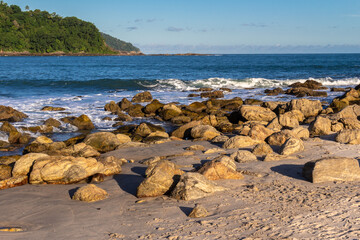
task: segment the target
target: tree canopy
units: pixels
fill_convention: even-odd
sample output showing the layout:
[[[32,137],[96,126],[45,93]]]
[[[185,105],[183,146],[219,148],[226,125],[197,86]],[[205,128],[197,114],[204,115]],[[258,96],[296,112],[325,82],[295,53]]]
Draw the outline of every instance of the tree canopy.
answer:
[[[37,10],[22,11],[20,7],[16,5],[9,5],[0,0],[0,51],[21,52],[28,51],[31,53],[50,53],[54,52],[77,53],[106,54],[114,54],[118,53],[112,49],[123,51],[140,51],[138,50],[132,50],[127,44],[125,49],[109,48],[101,34],[94,24],[79,19],[75,17],[61,17],[55,13],[50,13],[46,11]]]

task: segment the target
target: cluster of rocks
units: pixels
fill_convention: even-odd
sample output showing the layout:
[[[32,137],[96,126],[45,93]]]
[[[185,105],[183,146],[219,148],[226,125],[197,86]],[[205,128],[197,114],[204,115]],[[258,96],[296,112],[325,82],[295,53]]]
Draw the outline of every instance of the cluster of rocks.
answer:
[[[279,94],[286,94],[293,95],[297,97],[304,97],[308,96],[317,97],[327,97],[327,92],[323,91],[316,91],[319,90],[325,90],[329,88],[325,87],[320,83],[313,80],[307,80],[307,81],[303,83],[299,82],[293,83],[295,84],[290,85],[290,88],[286,90],[281,89],[283,88],[267,89],[263,92],[271,96],[275,96]]]

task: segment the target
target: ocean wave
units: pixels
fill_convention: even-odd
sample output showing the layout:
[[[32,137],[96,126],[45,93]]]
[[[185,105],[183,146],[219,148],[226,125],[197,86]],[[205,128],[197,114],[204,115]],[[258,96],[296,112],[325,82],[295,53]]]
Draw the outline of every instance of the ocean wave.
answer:
[[[4,89],[9,88],[19,89],[24,88],[41,88],[55,90],[60,89],[65,90],[69,89],[74,90],[76,89],[89,90],[126,91],[148,90],[161,91],[188,91],[203,87],[220,88],[224,87],[232,89],[261,88],[286,87],[296,82],[304,82],[307,80],[314,80],[320,82],[326,86],[348,86],[360,84],[360,78],[352,78],[334,79],[330,77],[322,78],[294,79],[278,79],[256,78],[234,79],[230,78],[212,77],[214,78],[188,80],[174,79],[104,79],[85,81],[66,81],[68,80],[58,81],[32,80],[0,80],[0,83]]]

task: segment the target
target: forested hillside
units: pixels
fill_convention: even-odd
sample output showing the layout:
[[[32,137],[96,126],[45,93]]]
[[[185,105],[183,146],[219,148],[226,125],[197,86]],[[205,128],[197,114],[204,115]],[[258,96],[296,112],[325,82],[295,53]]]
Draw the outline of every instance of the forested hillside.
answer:
[[[121,51],[132,52],[140,52],[140,49],[132,45],[131,43],[120,40],[107,34],[103,33],[101,33],[101,34],[105,41],[108,46],[115,50]]]
[[[51,53],[55,52],[74,53],[105,54],[117,54],[118,52],[113,50],[106,45],[101,34],[94,24],[79,19],[75,17],[67,17],[63,18],[55,13],[50,13],[46,11],[34,10],[29,10],[28,6],[24,12],[20,7],[15,5],[9,5],[0,0],[0,51],[9,52]]]

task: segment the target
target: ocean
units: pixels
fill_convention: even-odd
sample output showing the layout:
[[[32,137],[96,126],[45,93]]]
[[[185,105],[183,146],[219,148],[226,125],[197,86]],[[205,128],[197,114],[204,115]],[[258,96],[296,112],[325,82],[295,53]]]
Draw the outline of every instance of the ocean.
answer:
[[[136,93],[146,90],[150,91],[155,98],[164,103],[175,102],[186,104],[204,99],[186,97],[195,89],[201,87],[211,87],[215,89],[222,87],[230,88],[234,91],[225,94],[225,98],[240,97],[244,99],[253,98],[269,101],[274,100],[286,101],[295,98],[289,95],[267,96],[263,94],[264,89],[279,87],[286,88],[291,84],[298,81],[303,82],[309,79],[318,81],[329,87],[340,87],[355,86],[360,83],[360,54],[293,54],[275,55],[268,54],[264,55],[220,55],[198,56],[121,56],[69,57],[65,56],[57,57],[0,57],[0,105],[10,106],[30,116],[24,122],[14,123],[16,127],[42,125],[43,121],[51,117],[58,119],[67,116],[78,116],[86,113],[92,120],[98,130],[111,130],[114,122],[101,120],[107,116],[112,116],[103,110],[104,105],[110,101],[118,102],[125,97],[131,99]],[[65,107],[67,111],[59,112],[44,112],[40,109],[45,106]],[[62,128],[56,131],[72,133],[76,130],[73,126],[64,124]],[[329,92],[329,97],[320,99],[330,102],[333,98],[342,94],[338,92]],[[0,140],[6,140],[6,134],[0,134]],[[143,119],[135,119],[137,123]]]

